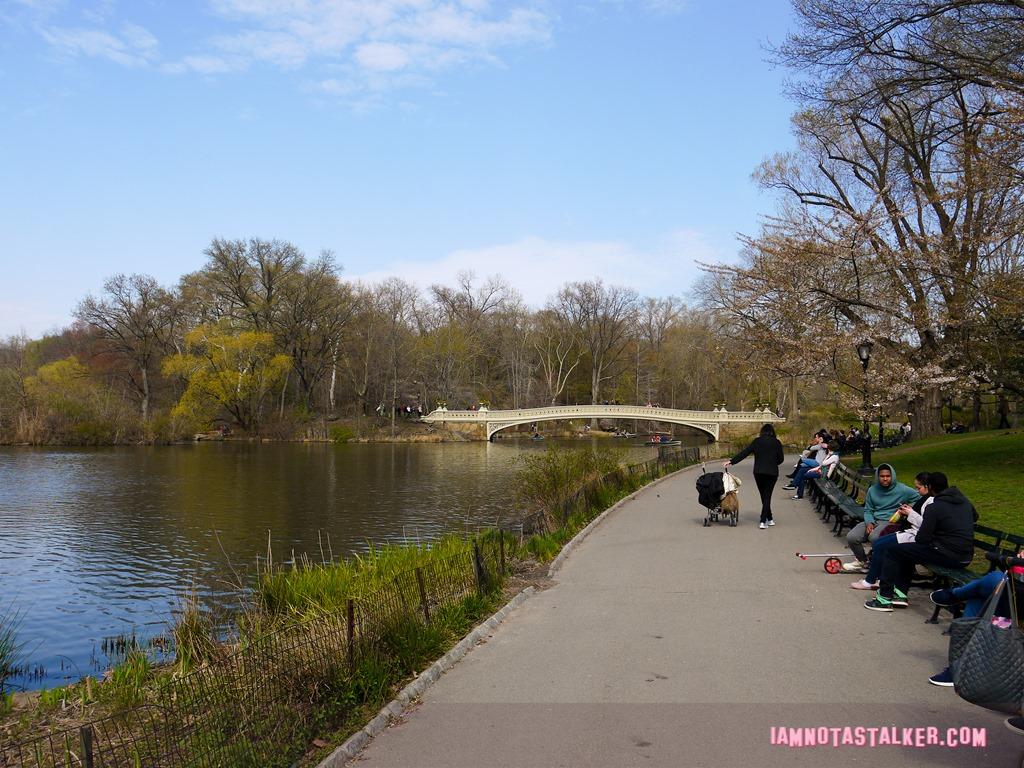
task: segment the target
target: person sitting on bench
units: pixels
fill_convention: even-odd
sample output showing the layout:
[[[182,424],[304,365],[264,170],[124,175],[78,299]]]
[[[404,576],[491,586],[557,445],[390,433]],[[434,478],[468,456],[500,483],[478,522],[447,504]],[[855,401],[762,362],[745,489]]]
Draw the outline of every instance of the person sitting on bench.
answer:
[[[861,579],[852,583],[850,587],[860,590],[878,589],[878,581],[888,548],[899,543],[907,543],[915,540],[917,532],[923,519],[922,515],[924,506],[932,501],[927,485],[928,472],[921,472],[916,475],[914,482],[915,489],[922,497],[912,505],[904,505],[896,511],[902,518],[897,522],[886,526],[881,535],[872,546],[867,574]],[[888,529],[895,532],[887,533]]]
[[[799,470],[803,467],[811,468],[819,466],[821,461],[825,456],[827,452],[827,440],[820,431],[813,436],[811,444],[802,453],[791,473],[786,475],[787,478],[794,478]],[[791,481],[783,488],[790,489],[795,487]]]
[[[834,440],[826,444],[826,452],[816,467],[801,466],[792,482],[792,486],[797,491],[792,499],[802,499],[804,494],[804,485],[808,479],[826,477],[839,462],[838,445]]]
[[[963,604],[962,618],[971,618],[980,616],[987,600],[1004,578],[1016,578],[1019,583],[1024,576],[1024,567],[1014,567],[1006,572],[996,569],[981,577],[961,586],[933,591],[930,595],[931,603],[949,609]],[[996,616],[1007,617],[1011,616],[1009,600],[1015,590],[1004,590],[994,611]],[[954,684],[950,668],[946,667],[943,671],[929,678],[929,682],[937,686],[952,688]],[[1020,551],[1016,557],[1024,559],[1024,551]],[[1024,586],[1015,591],[1024,592]]]
[[[917,564],[937,566],[954,569],[964,568],[972,562],[974,524],[979,517],[972,504],[955,486],[951,487],[945,474],[940,472],[929,472],[928,488],[934,499],[924,510],[923,519],[914,543],[897,544],[889,548],[882,569],[877,597],[864,603],[866,608],[877,611],[890,612],[895,608],[907,608],[907,593]]]
[[[864,519],[851,529],[847,536],[847,543],[857,559],[843,565],[844,571],[866,573],[868,570],[868,560],[864,547],[865,542],[875,543],[889,523],[890,519],[903,504],[913,504],[921,498],[915,490],[904,484],[897,482],[896,472],[891,465],[884,463],[879,465],[875,472],[875,481],[867,490],[863,510]]]

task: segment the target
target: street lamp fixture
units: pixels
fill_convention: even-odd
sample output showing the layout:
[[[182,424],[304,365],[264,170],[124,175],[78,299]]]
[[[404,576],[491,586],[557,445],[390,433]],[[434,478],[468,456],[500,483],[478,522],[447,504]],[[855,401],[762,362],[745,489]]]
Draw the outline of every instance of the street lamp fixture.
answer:
[[[857,354],[862,364],[863,374],[863,420],[862,447],[862,465],[859,472],[863,475],[872,475],[874,471],[871,458],[871,443],[868,420],[868,402],[867,371],[874,343],[868,339],[865,339],[857,345]]]
[[[863,370],[866,372],[869,363],[872,350],[874,345],[872,341],[866,339],[857,345],[857,353],[863,367]]]

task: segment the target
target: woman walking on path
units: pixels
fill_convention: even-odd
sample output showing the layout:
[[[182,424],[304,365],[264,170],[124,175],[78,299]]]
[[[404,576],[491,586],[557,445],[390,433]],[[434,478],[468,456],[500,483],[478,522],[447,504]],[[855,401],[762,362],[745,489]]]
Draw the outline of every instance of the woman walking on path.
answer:
[[[771,496],[779,475],[779,465],[783,463],[784,457],[782,444],[777,438],[772,424],[767,423],[762,426],[759,436],[729,461],[724,463],[724,467],[737,464],[753,452],[754,458],[753,476],[760,494],[762,506],[759,526],[762,530],[775,525],[771,508]]]

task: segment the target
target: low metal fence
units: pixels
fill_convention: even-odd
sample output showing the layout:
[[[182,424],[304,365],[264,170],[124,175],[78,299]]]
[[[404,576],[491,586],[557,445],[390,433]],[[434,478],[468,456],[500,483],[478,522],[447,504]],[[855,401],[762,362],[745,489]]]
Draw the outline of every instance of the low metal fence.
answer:
[[[290,766],[301,757],[324,724],[341,719],[353,706],[353,675],[361,659],[384,652],[390,633],[405,622],[430,624],[437,611],[468,596],[496,587],[504,570],[504,536],[490,542],[474,542],[473,551],[400,573],[391,584],[362,597],[349,599],[342,610],[261,633],[257,629],[246,633],[227,656],[178,678],[169,675],[147,694],[153,700],[84,724],[55,729],[42,737],[0,747],[0,768],[221,768],[227,766]]]
[[[56,728],[45,735],[18,743],[0,745],[0,768],[220,768],[228,766],[290,766],[303,755],[325,722],[340,720],[355,705],[352,698],[353,673],[362,658],[385,651],[388,639],[403,622],[430,624],[438,612],[472,594],[492,590],[506,573],[513,539],[507,528],[475,538],[471,552],[440,560],[396,575],[390,584],[367,595],[346,600],[344,609],[263,632],[251,627],[225,656],[176,678],[168,673],[153,690],[147,689],[146,702],[83,724]],[[614,471],[583,486],[566,501],[561,523],[580,512],[593,516],[601,511],[603,491],[637,487],[680,468],[710,458],[714,446],[661,449],[655,459]],[[519,537],[546,529],[548,515],[530,516],[518,528]]]

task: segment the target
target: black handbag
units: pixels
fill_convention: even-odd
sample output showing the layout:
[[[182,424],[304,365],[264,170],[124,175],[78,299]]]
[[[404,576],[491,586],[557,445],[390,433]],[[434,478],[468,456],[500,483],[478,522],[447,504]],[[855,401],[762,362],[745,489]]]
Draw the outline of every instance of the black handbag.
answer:
[[[973,632],[981,620],[981,615],[969,617],[958,617],[951,622],[949,633],[948,666],[951,671],[961,656]],[[987,599],[982,609],[983,615],[988,608],[990,602],[994,607],[998,605],[1005,583],[1005,578],[993,591]]]
[[[1017,622],[1015,599],[1010,599],[1010,625],[1006,627],[996,626],[992,621],[999,596],[1007,584],[1004,579],[994,591],[972,631],[952,669],[955,690],[960,697],[969,702],[985,708],[1009,714],[1019,714],[1024,706],[1024,635]]]

